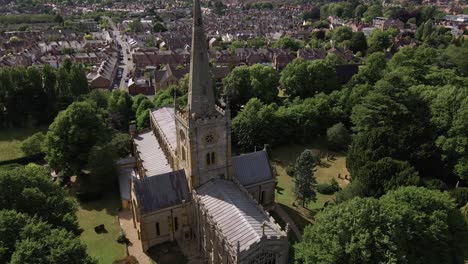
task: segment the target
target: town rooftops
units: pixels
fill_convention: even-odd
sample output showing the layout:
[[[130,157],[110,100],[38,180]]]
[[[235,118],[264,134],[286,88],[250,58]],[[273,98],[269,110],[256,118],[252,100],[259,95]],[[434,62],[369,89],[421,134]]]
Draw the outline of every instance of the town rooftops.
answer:
[[[246,186],[262,182],[273,179],[273,177],[269,163],[267,153],[264,149],[261,151],[254,152],[238,156],[232,158],[232,164],[234,175],[242,185]]]
[[[134,184],[135,192],[141,213],[146,213],[170,207],[190,201],[191,197],[188,186],[184,170],[180,170],[178,171],[170,172],[151,177],[146,177],[134,180]]]
[[[200,187],[197,191],[197,199],[199,199],[202,206],[207,210],[207,214],[212,218],[229,244],[235,248],[239,242],[241,252],[249,249],[250,246],[260,241],[263,235],[270,238],[276,237],[278,239],[286,235],[268,214],[266,214],[254,200],[249,197],[247,193],[241,190],[234,182],[226,180],[212,180]]]
[[[148,131],[140,134],[135,137],[134,142],[136,149],[137,154],[142,163],[142,167],[143,167],[145,171],[145,175],[141,175],[140,177],[146,176],[149,177],[155,176],[161,174],[167,173],[173,171],[167,160],[165,155],[152,131]]]

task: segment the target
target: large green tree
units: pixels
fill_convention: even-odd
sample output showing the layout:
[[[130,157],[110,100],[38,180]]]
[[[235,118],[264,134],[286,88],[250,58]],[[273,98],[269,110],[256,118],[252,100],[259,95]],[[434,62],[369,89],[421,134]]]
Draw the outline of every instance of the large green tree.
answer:
[[[301,203],[304,208],[309,201],[315,201],[316,197],[316,193],[315,189],[316,185],[315,172],[318,159],[311,150],[304,150],[301,154],[297,159],[294,168],[294,193],[296,197]]]
[[[444,154],[444,158],[453,165],[453,172],[459,177],[463,179],[468,179],[468,96],[462,102],[458,110],[454,113],[453,120],[447,134],[439,137],[436,143],[442,150]]]
[[[350,141],[350,136],[349,132],[343,124],[344,123],[338,123],[334,125],[327,129],[327,134],[326,132],[328,146],[330,149],[337,150],[341,150],[346,149]]]
[[[264,144],[275,144],[277,130],[275,130],[279,122],[279,120],[275,118],[275,114],[277,106],[273,104],[269,105],[265,105],[258,98],[252,98],[232,121],[232,128],[235,141],[245,149],[252,149],[255,147],[263,147]]]
[[[77,232],[78,228],[76,214],[76,203],[69,197],[65,193],[60,187],[52,182],[49,173],[41,166],[31,164],[23,167],[5,168],[0,168],[0,208],[5,209],[10,209],[27,214],[33,217],[35,216],[56,227],[62,227],[70,231]]]
[[[379,51],[385,51],[390,47],[392,43],[392,39],[390,34],[386,31],[374,30],[370,36],[368,40],[369,52],[371,53]]]
[[[252,66],[243,66],[237,67],[223,80],[224,92],[228,97],[229,95],[231,105],[237,110],[249,100],[254,97],[259,99],[265,103],[271,103],[277,100],[278,92],[278,76],[276,72],[272,67],[257,64]]]
[[[19,264],[28,263],[32,263],[57,264],[61,263],[90,264],[96,262],[86,253],[86,246],[72,233],[61,228],[55,228],[45,222],[22,213],[18,213],[13,210],[0,210],[0,262],[5,263]]]
[[[303,263],[357,263],[361,264],[372,263],[455,263],[463,264],[464,258],[463,254],[468,242],[467,226],[448,193],[443,193],[418,187],[404,187],[395,191],[391,191],[378,200],[371,198],[356,198],[344,203],[327,208],[316,216],[314,224],[305,228],[303,240],[295,245],[295,255],[297,260]]]
[[[108,141],[109,133],[102,116],[99,110],[93,105],[87,102],[75,102],[57,116],[54,121],[50,126],[46,136],[46,159],[52,167],[59,170],[63,170],[67,173],[80,173],[85,167],[88,161],[88,156],[91,149],[97,142]]]
[[[302,98],[311,97],[321,92],[328,93],[332,92],[337,86],[335,66],[326,60],[317,60],[307,61],[300,59],[295,59],[292,63],[288,64],[286,68],[281,72],[280,79],[280,85],[287,95],[293,98],[297,96]]]
[[[420,181],[417,171],[407,162],[399,161],[388,157],[375,161],[369,161],[363,166],[357,169],[353,175],[353,185],[354,181],[358,181],[362,188],[362,192],[355,194],[364,197],[378,197],[391,190],[396,189],[402,186],[419,185]]]
[[[124,91],[118,90],[113,90],[108,100],[108,110],[111,121],[114,127],[118,129],[127,130],[129,125],[130,120],[133,118],[132,109],[132,99],[128,93]]]

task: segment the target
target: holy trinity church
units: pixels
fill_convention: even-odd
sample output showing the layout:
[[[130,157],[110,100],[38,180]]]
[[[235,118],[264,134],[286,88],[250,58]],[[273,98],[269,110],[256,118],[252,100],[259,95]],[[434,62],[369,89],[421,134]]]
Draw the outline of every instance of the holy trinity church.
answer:
[[[194,240],[208,263],[218,263],[279,264],[287,262],[289,245],[287,237],[287,230],[283,230],[266,211],[274,205],[275,180],[265,150],[239,156],[231,157],[231,121],[229,108],[223,109],[217,106],[214,94],[199,0],[194,0],[193,25],[189,91],[187,107],[181,108],[168,106],[150,110],[151,128],[137,133],[132,129],[130,133],[133,141],[133,152],[135,163],[126,169],[131,174],[128,207],[132,210],[133,223],[145,251],[152,246],[168,241],[187,240]]]

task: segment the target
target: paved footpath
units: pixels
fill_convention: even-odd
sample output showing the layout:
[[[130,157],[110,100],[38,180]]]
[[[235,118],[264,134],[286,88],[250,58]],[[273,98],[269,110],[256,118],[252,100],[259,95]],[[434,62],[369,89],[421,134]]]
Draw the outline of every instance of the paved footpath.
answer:
[[[274,208],[274,210],[283,220],[284,221],[289,224],[290,229],[295,233],[297,238],[300,240],[302,240],[302,235],[299,229],[290,217],[284,210],[280,205],[276,204]]]
[[[138,239],[138,235],[136,230],[133,226],[131,211],[127,210],[119,212],[119,219],[120,225],[122,229],[125,233],[130,242],[127,247],[129,255],[133,256],[137,259],[139,264],[151,264],[151,259],[145,253],[142,249],[141,243]]]

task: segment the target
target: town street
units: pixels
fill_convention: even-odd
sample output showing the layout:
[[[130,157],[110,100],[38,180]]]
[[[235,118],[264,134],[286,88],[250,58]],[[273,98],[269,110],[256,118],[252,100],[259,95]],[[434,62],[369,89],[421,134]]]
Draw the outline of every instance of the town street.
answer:
[[[130,53],[130,47],[128,44],[128,42],[122,39],[122,36],[120,31],[116,24],[113,22],[111,18],[104,16],[102,17],[107,20],[112,29],[112,36],[116,41],[120,48],[119,49],[123,57],[123,62],[122,60],[123,65],[119,67],[123,68],[122,77],[120,80],[119,88],[122,89],[127,89],[127,85],[126,80],[128,79],[127,74],[128,76],[130,71],[131,72],[134,66],[133,65],[132,57]]]

